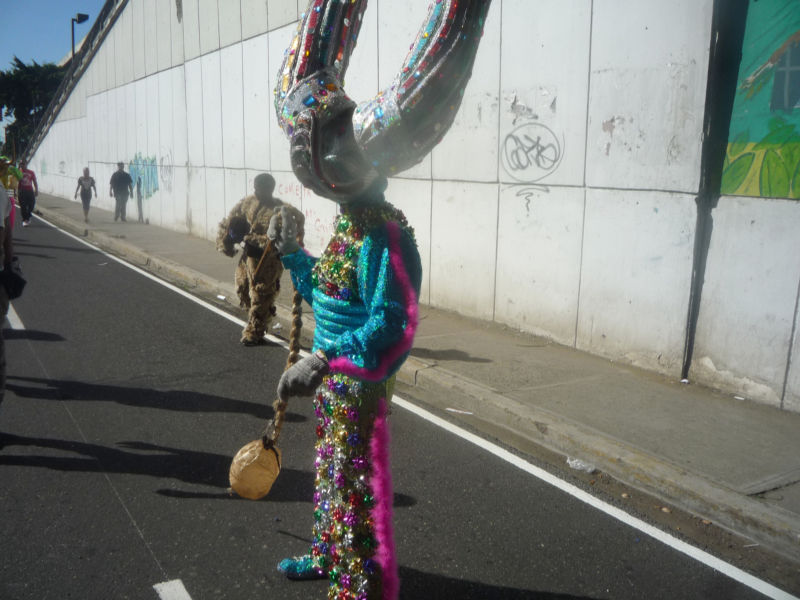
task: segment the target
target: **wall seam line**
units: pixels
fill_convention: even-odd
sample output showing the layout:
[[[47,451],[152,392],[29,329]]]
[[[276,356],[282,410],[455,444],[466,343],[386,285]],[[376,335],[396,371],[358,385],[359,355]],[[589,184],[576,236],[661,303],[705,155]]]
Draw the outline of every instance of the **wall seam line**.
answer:
[[[582,284],[584,261],[587,204],[589,188],[587,184],[587,176],[589,125],[591,87],[593,30],[594,22],[594,4],[592,0],[589,10],[589,58],[587,78],[586,105],[584,140],[583,189],[583,205],[581,225],[578,277],[576,296],[575,324],[573,334],[573,347],[578,348],[578,338],[581,308]]]

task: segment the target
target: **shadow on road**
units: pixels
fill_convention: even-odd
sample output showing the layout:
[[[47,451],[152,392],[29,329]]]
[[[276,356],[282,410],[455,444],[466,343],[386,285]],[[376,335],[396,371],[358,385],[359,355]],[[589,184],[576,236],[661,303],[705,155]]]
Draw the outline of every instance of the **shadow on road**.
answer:
[[[56,333],[24,329],[20,330],[7,328],[2,330],[2,336],[6,341],[15,340],[20,340],[24,339],[34,341],[65,341],[65,338]]]
[[[248,414],[265,420],[273,417],[273,408],[266,403],[262,404],[190,391],[174,390],[161,391],[147,388],[129,387],[86,383],[75,381],[9,376],[6,389],[21,397],[54,400],[98,401],[113,402],[134,407],[187,412],[231,413]],[[296,413],[286,412],[286,422],[306,422],[307,418]],[[24,386],[13,382],[36,384],[35,386]]]
[[[442,598],[452,598],[460,600],[592,600],[588,597],[548,592],[516,589],[492,585],[423,572],[418,570],[400,566],[401,585],[400,596],[401,600],[438,600]]]
[[[411,349],[411,356],[421,359],[432,360],[447,360],[478,363],[492,363],[490,359],[475,357],[461,350],[455,349],[433,350],[420,347],[416,347]]]
[[[0,456],[0,465],[43,468],[55,470],[142,475],[160,478],[169,478],[188,483],[227,489],[229,485],[228,474],[232,456],[200,451],[167,447],[143,442],[118,442],[116,447],[74,441],[18,436],[6,434],[2,439],[3,452]],[[311,501],[314,476],[311,472],[306,472],[283,469],[281,475],[289,484],[279,486],[282,492],[271,498],[276,501]],[[78,456],[58,456],[16,455],[8,453],[15,446],[31,446],[82,455]]]
[[[3,434],[0,445],[5,450],[0,456],[0,465],[45,468],[55,470],[142,475],[160,478],[169,478],[192,484],[224,488],[221,492],[196,492],[187,490],[165,489],[155,490],[158,494],[169,497],[187,499],[242,499],[228,491],[229,484],[228,475],[232,456],[192,450],[173,448],[143,442],[129,441],[117,442],[117,448],[88,443],[47,438],[35,438]],[[284,467],[269,494],[263,501],[272,502],[311,502],[314,490],[314,473]],[[41,456],[8,454],[8,449],[16,446],[32,446],[83,455],[82,457],[68,456]],[[394,507],[406,507],[416,505],[416,500],[411,496],[395,493],[394,498]]]

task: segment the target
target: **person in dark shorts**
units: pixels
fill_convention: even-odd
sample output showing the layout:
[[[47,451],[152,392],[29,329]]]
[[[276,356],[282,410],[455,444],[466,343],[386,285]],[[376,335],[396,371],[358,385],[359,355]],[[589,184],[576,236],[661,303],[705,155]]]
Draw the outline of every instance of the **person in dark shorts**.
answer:
[[[79,178],[74,197],[77,199],[78,193],[80,193],[86,223],[89,223],[88,216],[92,194],[92,188],[96,199],[97,195],[97,191],[94,178],[90,176],[89,167],[83,169],[83,176]]]
[[[118,170],[111,176],[110,183],[110,195],[116,199],[115,208],[114,221],[121,219],[122,223],[126,221],[126,205],[129,197],[133,196],[133,182],[131,176],[124,171],[124,162],[117,162]]]

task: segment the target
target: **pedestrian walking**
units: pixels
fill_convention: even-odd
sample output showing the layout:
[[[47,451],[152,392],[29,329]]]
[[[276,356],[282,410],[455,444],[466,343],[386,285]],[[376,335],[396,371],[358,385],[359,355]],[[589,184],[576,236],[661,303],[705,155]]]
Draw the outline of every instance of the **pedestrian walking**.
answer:
[[[304,218],[301,212],[274,197],[275,180],[271,175],[263,173],[256,176],[254,183],[254,193],[241,200],[219,224],[216,248],[228,256],[236,255],[235,244],[243,244],[243,251],[235,271],[235,284],[241,307],[249,310],[249,320],[242,333],[241,343],[249,347],[265,343],[264,336],[272,319],[276,313],[275,300],[280,288],[280,278],[284,269],[276,249],[268,249],[268,230],[271,218],[278,213],[282,207],[287,207],[298,224],[296,239],[298,243],[302,243]]]
[[[110,181],[110,195],[115,198],[115,206],[114,219],[115,223],[119,218],[122,222],[126,222],[126,205],[129,197],[133,196],[133,182],[131,177],[128,173],[124,171],[124,162],[117,162],[118,170],[112,174]]]
[[[80,194],[83,208],[85,223],[89,223],[88,215],[92,196],[92,188],[96,199],[97,195],[97,191],[94,178],[90,176],[90,171],[88,167],[83,169],[83,176],[79,177],[74,197],[76,200],[79,192]]]
[[[20,169],[22,176],[18,184],[18,201],[20,206],[23,228],[29,225],[31,216],[34,212],[36,199],[39,193],[37,180],[34,171],[27,168],[27,163],[24,159],[20,164]]]

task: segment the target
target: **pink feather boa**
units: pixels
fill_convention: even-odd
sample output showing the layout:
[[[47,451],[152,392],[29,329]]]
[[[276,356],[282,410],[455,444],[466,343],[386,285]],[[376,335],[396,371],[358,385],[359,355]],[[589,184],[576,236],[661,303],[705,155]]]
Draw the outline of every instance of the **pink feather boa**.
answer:
[[[381,397],[370,443],[370,454],[373,468],[371,486],[376,502],[372,512],[378,544],[376,560],[381,567],[383,575],[383,591],[382,600],[397,600],[399,593],[399,580],[394,542],[392,506],[393,502],[393,493],[389,452],[390,436],[387,418],[387,400]]]

